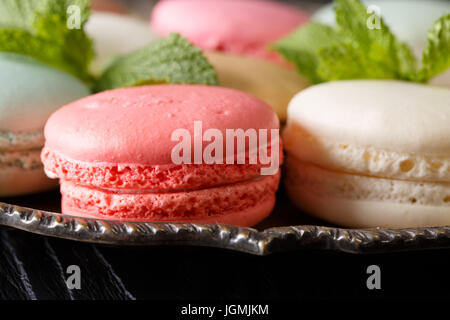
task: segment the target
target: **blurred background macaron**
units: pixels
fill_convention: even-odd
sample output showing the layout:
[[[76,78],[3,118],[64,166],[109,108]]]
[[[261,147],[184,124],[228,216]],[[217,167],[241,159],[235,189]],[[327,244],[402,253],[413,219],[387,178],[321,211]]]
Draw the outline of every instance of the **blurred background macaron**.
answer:
[[[422,50],[427,46],[427,33],[435,21],[443,15],[450,12],[450,1],[442,0],[429,0],[425,1],[417,0],[361,0],[365,5],[372,9],[374,13],[379,13],[392,32],[397,36],[399,40],[406,42],[411,48],[416,57],[421,58]],[[334,4],[332,3],[321,8],[312,16],[312,20],[331,25],[335,24]],[[450,71],[447,71],[433,79],[429,83],[450,87]]]
[[[8,53],[0,53],[0,196],[14,196],[43,191],[55,186],[54,182],[46,177],[40,159],[40,153],[44,143],[43,129],[48,116],[62,106],[89,94],[89,90],[82,82],[68,74],[43,64],[31,58],[20,55]]]
[[[349,80],[324,83],[310,87],[296,95],[289,105],[287,126],[283,134],[283,141],[286,152],[286,189],[293,202],[302,209],[328,222],[349,227],[417,227],[450,225],[450,90],[435,86],[392,80]]]
[[[270,50],[269,45],[292,31],[308,20],[308,15],[299,9],[275,1],[257,0],[243,0],[239,1],[219,0],[210,1],[206,0],[194,0],[186,1],[166,0],[157,3],[152,13],[151,24],[155,31],[161,35],[166,35],[172,32],[180,33],[195,45],[204,50],[207,57],[218,71],[219,82],[225,86],[241,90],[254,95],[270,104],[274,109],[282,122],[287,118],[285,113],[287,104],[294,94],[307,85],[306,81],[286,62],[275,52]]]
[[[91,0],[91,9],[94,11],[103,11],[116,13],[123,14],[127,14],[128,12],[127,8],[126,7],[123,3],[123,2],[116,0]]]
[[[275,157],[275,171],[269,175],[263,175],[260,170],[266,165],[261,162],[249,163],[225,162],[225,158],[232,159],[238,154],[229,155],[214,148],[214,154],[223,163],[209,162],[204,158],[198,161],[196,153],[200,152],[200,159],[211,147],[208,141],[200,145],[192,139],[204,138],[208,131],[223,136],[224,142],[228,130],[255,130],[255,136],[260,129],[277,131],[279,127],[277,116],[267,104],[256,98],[240,91],[221,87],[198,85],[153,85],[107,91],[78,100],[56,111],[49,119],[45,128],[46,145],[42,152],[42,159],[49,176],[60,178],[62,198],[62,213],[70,215],[118,220],[207,222],[249,226],[254,225],[269,215],[275,205],[275,193],[279,184],[282,153],[265,150]],[[181,129],[186,140],[182,142],[189,147],[181,151],[175,148],[180,144],[179,136],[175,136]],[[173,153],[183,155],[189,161],[180,163],[173,161]],[[212,137],[218,148],[224,147],[217,135]],[[260,140],[257,148],[268,145]],[[202,129],[195,129],[195,122],[199,123]],[[274,149],[280,150],[280,142]]]
[[[146,21],[134,16],[109,12],[98,12],[92,12],[85,27],[87,34],[93,39],[96,53],[96,57],[91,65],[91,71],[98,75],[115,57],[129,53],[145,46],[159,38],[148,25]]]

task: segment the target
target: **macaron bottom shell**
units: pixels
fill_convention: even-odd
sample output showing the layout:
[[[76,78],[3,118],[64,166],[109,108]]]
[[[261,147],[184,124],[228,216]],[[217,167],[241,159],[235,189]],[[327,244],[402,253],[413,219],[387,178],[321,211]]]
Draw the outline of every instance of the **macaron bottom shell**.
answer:
[[[27,169],[15,166],[5,167],[0,169],[0,197],[18,196],[47,191],[57,187],[57,182],[48,178],[45,174],[42,167]]]
[[[393,203],[359,200],[351,200],[318,196],[300,188],[299,186],[287,184],[287,192],[294,204],[305,211],[316,217],[332,224],[354,228],[413,228],[443,226],[447,226],[450,222],[450,212],[449,208],[434,206],[420,206],[409,204]]]
[[[325,221],[342,226],[363,228],[370,227],[403,228],[415,227],[444,226],[450,224],[450,184],[445,182],[434,182],[399,180],[360,175],[324,169],[312,164],[304,163],[289,155],[286,160],[286,170],[287,174],[285,184],[288,196],[301,209]]]
[[[222,223],[243,226],[252,226],[267,217],[273,209],[275,202],[275,192],[278,187],[280,177],[280,173],[274,175],[266,176],[226,185],[200,189],[167,191],[157,190],[153,191],[135,190],[122,191],[111,189],[104,189],[81,186],[69,181],[61,181],[62,205],[62,213],[69,215],[114,220],[145,221],[209,222]]]

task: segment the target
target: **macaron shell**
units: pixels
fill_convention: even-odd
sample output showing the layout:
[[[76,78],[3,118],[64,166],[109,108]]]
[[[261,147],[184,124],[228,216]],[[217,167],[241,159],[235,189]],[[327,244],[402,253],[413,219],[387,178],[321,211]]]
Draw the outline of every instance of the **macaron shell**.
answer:
[[[153,10],[151,24],[158,33],[165,35],[174,32],[182,34],[200,48],[208,50],[232,52],[242,54],[259,55],[266,50],[265,46],[290,32],[308,19],[306,14],[293,7],[272,1],[256,0],[242,0],[238,1],[222,0],[194,0],[186,1],[166,0],[158,3]]]
[[[279,121],[272,109],[267,104],[247,94],[231,89],[219,87],[196,85],[153,85],[107,91],[77,101],[60,109],[51,116],[45,128],[46,148],[70,159],[88,162],[155,165],[173,164],[171,156],[173,148],[180,142],[171,140],[172,134],[176,129],[185,129],[189,131],[192,139],[194,135],[194,121],[201,120],[203,130],[214,128],[225,134],[226,129],[279,129]]]
[[[0,169],[0,197],[18,196],[23,195],[50,190],[57,187],[58,185],[57,181],[48,178],[41,167],[34,169],[25,169],[13,166],[11,167],[4,167]]]
[[[64,72],[50,67],[35,60],[21,55],[0,52],[0,131],[17,133],[18,132],[34,132],[42,130],[48,117],[60,107],[72,101],[88,95],[90,90],[79,80]]]
[[[182,221],[178,220],[171,221],[173,222],[196,223],[208,223],[219,224],[234,225],[244,227],[254,226],[266,218],[272,212],[275,202],[275,197],[264,201],[260,201],[256,206],[235,212],[231,212],[221,215],[197,218],[193,217],[189,218],[184,218]],[[67,203],[63,198],[62,203],[62,210],[66,215],[97,219],[103,219],[96,214],[89,214],[72,205],[71,203]],[[133,217],[132,221],[147,221],[149,220],[134,219]]]
[[[217,72],[219,82],[222,86],[237,89],[253,95],[269,104],[274,110],[278,116],[281,122],[285,122],[287,106],[292,97],[301,90],[308,86],[307,80],[301,77],[296,70],[283,67],[260,59],[216,52],[205,52],[205,55]]]
[[[146,22],[132,16],[103,12],[93,12],[85,27],[87,33],[94,41],[96,57],[91,66],[94,73],[101,73],[102,69],[107,66],[108,62],[112,61],[114,57],[126,54],[143,47],[158,39],[159,38],[151,29]]]
[[[450,152],[450,90],[443,88],[407,82],[396,81],[356,80],[331,82],[310,87],[304,90],[294,97],[288,108],[288,124],[283,134],[286,150],[301,159],[303,144],[298,142],[296,138],[300,133],[308,136],[312,139],[325,139],[331,142],[361,147],[365,146],[383,150],[438,157],[449,158]]]
[[[333,224],[350,227],[363,228],[375,227],[396,228],[402,228],[436,226],[445,226],[450,224],[450,183],[438,183],[387,179],[344,173],[321,168],[317,166],[302,162],[289,155],[285,163],[286,171],[285,188],[288,195],[295,205],[307,212],[323,220]]]
[[[376,148],[369,146],[359,146],[311,136],[298,126],[290,125],[288,131],[284,136],[285,145],[289,146],[292,155],[306,163],[313,163],[319,166],[335,171],[348,172],[376,177],[383,177],[393,179],[398,179],[418,181],[445,182],[450,181],[450,158],[445,158],[423,154],[409,153]],[[294,151],[293,145],[297,146]]]
[[[375,201],[353,200],[334,198],[327,196],[317,196],[309,192],[307,188],[288,182],[286,182],[286,186],[287,192],[291,199],[298,207],[311,214],[323,220],[336,225],[358,228],[371,228],[375,227],[386,228],[410,228],[440,226],[447,226],[450,222],[450,211],[448,207],[440,206],[421,206],[409,204],[387,202],[383,201]]]
[[[232,224],[249,226],[246,223],[253,222],[268,215],[273,208],[275,201],[275,192],[279,184],[280,173],[273,175],[213,188],[191,190],[180,192],[152,193],[141,193],[137,191],[133,193],[121,193],[85,187],[66,181],[62,181],[61,186],[63,214],[79,215],[118,220],[165,221],[222,221],[226,220]],[[228,218],[222,218],[230,214],[239,219],[245,211],[252,214],[242,220],[236,220]]]

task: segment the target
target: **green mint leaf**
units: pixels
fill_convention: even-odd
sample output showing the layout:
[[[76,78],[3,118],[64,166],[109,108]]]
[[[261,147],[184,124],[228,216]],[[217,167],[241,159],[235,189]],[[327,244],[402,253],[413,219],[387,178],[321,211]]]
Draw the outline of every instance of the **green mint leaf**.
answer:
[[[422,62],[418,78],[419,81],[426,81],[450,68],[450,14],[446,14],[436,21],[428,34],[428,46],[423,50]]]
[[[416,62],[409,47],[405,44],[398,41],[392,33],[381,17],[379,17],[375,20],[373,25],[369,28],[368,23],[373,17],[373,13],[368,13],[366,7],[361,4],[359,0],[336,0],[336,20],[339,28],[348,38],[363,57],[359,60],[369,63],[368,67],[374,67],[379,70],[372,70],[375,78],[382,74],[389,79],[402,79],[406,80],[415,76],[416,68]],[[362,70],[361,77],[365,74],[371,78],[371,73],[366,70]],[[337,60],[336,63],[341,63]]]
[[[373,16],[358,0],[336,0],[336,15],[337,27],[330,27],[313,22],[301,27],[288,36],[275,43],[274,47],[289,61],[293,62],[301,73],[307,77],[314,83],[334,80],[372,78],[377,79],[396,79],[411,80],[417,76],[416,61],[409,47],[405,44],[398,41],[380,17]]]
[[[385,79],[392,78],[391,71],[387,68],[381,68],[377,63],[366,56],[360,54],[360,49],[354,46],[350,43],[342,43],[332,47],[328,47],[319,51],[320,63],[318,69],[319,76],[326,81],[372,78],[375,79]]]
[[[128,87],[149,84],[171,83],[172,84],[202,84],[217,85],[217,76],[214,69],[203,55],[201,51],[192,45],[183,37],[177,34],[170,34],[169,36],[152,43],[145,47],[127,55],[115,59],[104,72],[96,84],[95,91],[101,91],[123,87]]]
[[[23,30],[32,31],[32,26],[36,12],[38,9],[43,7],[45,1],[35,0],[0,0],[0,28],[3,29],[5,28],[10,29],[19,29]]]
[[[92,80],[88,68],[90,63],[94,56],[92,41],[88,38],[83,29],[85,23],[89,16],[90,4],[89,0],[2,0],[0,6],[0,51],[16,53],[30,56],[42,62],[63,70],[87,82]],[[68,28],[68,10],[69,6],[76,6],[79,10],[79,22],[79,28]]]
[[[318,75],[319,58],[318,53],[320,49],[337,44],[341,41],[341,37],[336,30],[328,26],[312,22],[298,29],[291,34],[280,40],[273,45],[273,48],[277,50],[286,60],[293,62],[296,66],[299,72],[308,78],[314,83],[318,83],[325,80]]]

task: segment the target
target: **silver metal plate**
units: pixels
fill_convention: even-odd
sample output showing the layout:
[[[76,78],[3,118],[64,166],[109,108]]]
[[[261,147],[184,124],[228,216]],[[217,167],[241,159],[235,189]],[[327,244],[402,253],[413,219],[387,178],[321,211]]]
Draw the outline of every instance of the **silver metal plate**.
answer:
[[[405,229],[345,229],[328,226],[301,213],[281,194],[274,212],[270,218],[254,228],[245,228],[217,224],[167,223],[149,223],[92,219],[73,217],[41,209],[50,208],[57,212],[59,198],[58,192],[46,194],[8,200],[15,203],[34,204],[35,209],[0,202],[0,225],[6,226],[43,235],[80,241],[113,245],[167,246],[177,246],[182,245],[215,247],[239,251],[257,255],[266,255],[274,253],[295,250],[330,250],[354,253],[377,253],[450,247],[450,227],[440,227]],[[297,221],[309,224],[294,225]]]

